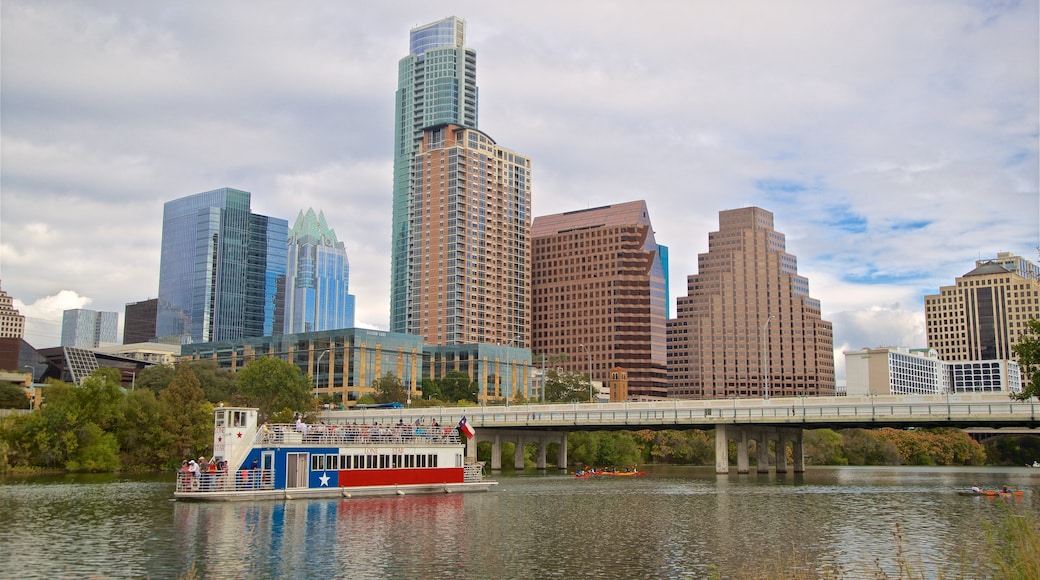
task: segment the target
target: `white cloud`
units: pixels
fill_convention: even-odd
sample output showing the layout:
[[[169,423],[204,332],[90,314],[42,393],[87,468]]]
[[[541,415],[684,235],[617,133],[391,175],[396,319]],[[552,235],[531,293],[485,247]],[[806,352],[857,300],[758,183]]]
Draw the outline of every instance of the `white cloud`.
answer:
[[[251,191],[254,211],[291,220],[306,206],[321,210],[348,248],[359,325],[385,329],[388,315],[393,110],[398,60],[406,53],[408,28],[454,13],[467,19],[468,44],[477,51],[481,128],[500,143],[534,159],[534,215],[646,198],[658,241],[671,247],[672,297],[681,296],[722,210],[755,204],[771,211],[834,329],[836,348],[923,341],[919,328],[922,297],[971,269],[974,260],[1006,250],[1033,258],[1040,236],[1037,2],[952,3],[921,1],[784,2],[574,1],[531,0],[522,6],[483,2],[355,2],[168,4],[110,0],[100,4],[8,0],[1,5],[0,80],[4,88],[0,158],[0,268],[6,292],[31,304],[65,290],[93,298],[94,309],[122,312],[124,304],[156,296],[162,203],[225,185]]]

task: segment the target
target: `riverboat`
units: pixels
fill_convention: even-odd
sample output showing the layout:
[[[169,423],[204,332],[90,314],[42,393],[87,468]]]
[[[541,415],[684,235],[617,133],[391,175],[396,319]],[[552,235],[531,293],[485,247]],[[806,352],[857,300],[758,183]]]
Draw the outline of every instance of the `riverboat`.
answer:
[[[178,471],[174,497],[178,500],[201,501],[228,501],[270,499],[319,498],[487,491],[498,482],[484,479],[482,463],[466,460],[465,441],[454,426],[353,424],[348,425],[296,424],[258,424],[258,410],[254,408],[221,407],[214,410],[213,468],[199,466],[198,472]]]

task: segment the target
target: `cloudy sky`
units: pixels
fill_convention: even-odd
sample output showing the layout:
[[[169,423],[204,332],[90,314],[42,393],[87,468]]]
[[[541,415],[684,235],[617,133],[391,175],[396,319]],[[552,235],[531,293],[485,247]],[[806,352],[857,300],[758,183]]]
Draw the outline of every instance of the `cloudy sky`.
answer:
[[[1036,260],[1040,237],[1038,1],[870,0],[839,2],[658,1],[396,2],[392,1],[84,2],[4,0],[0,8],[0,139],[0,278],[28,322],[27,340],[37,348],[59,344],[62,309],[80,307],[122,313],[126,303],[156,297],[163,202],[226,185],[252,192],[252,211],[293,221],[302,208],[320,209],[348,249],[358,326],[386,329],[388,321],[393,115],[398,60],[407,54],[408,29],[452,14],[467,19],[467,44],[477,51],[480,127],[502,145],[533,158],[535,216],[645,198],[659,243],[670,246],[672,304],[682,294],[722,210],[754,205],[769,209],[834,329],[839,377],[844,376],[842,350],[881,345],[924,346],[923,297],[973,268],[974,261],[1006,250]]]

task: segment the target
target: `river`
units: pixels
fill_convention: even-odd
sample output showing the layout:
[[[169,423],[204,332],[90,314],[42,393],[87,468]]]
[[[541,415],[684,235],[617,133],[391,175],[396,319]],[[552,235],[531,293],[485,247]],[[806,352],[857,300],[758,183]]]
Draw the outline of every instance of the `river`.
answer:
[[[811,467],[805,474],[719,475],[704,467],[650,467],[645,477],[577,479],[569,475],[497,474],[500,486],[488,493],[331,500],[205,504],[172,501],[173,475],[131,476],[93,475],[18,477],[0,478],[0,578],[424,578],[674,578],[739,577],[749,566],[781,570],[801,565],[840,572],[846,578],[876,578],[878,570],[898,578],[899,551],[925,577],[957,577],[957,561],[974,556],[988,524],[1018,510],[1040,514],[1040,468]],[[954,493],[975,483],[990,488],[1005,485],[1024,490],[1021,499],[963,497]]]

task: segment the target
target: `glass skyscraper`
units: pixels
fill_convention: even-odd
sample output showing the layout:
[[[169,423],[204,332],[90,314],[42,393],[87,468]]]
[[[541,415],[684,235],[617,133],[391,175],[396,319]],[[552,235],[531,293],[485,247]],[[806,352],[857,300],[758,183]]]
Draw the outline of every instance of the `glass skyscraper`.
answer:
[[[118,312],[102,312],[84,309],[71,309],[63,311],[61,346],[85,348],[96,348],[105,344],[117,344],[118,324]]]
[[[338,241],[334,231],[327,226],[323,212],[316,214],[312,208],[305,213],[301,211],[289,233],[284,334],[290,334],[350,328],[354,327],[355,297],[349,293],[349,263],[344,242]]]
[[[286,220],[254,214],[250,211],[250,193],[229,188],[223,188],[167,202],[164,206],[156,333],[161,342],[193,343],[266,336],[281,333],[284,323],[284,291],[287,255],[288,224]]]
[[[421,193],[412,187],[423,175],[413,166],[427,127],[448,124],[477,129],[478,90],[476,84],[476,52],[465,47],[465,21],[454,16],[410,30],[409,55],[399,61],[398,88],[396,92],[394,178],[392,233],[390,327],[392,332],[414,332],[417,323],[419,271],[416,220],[421,218]]]

